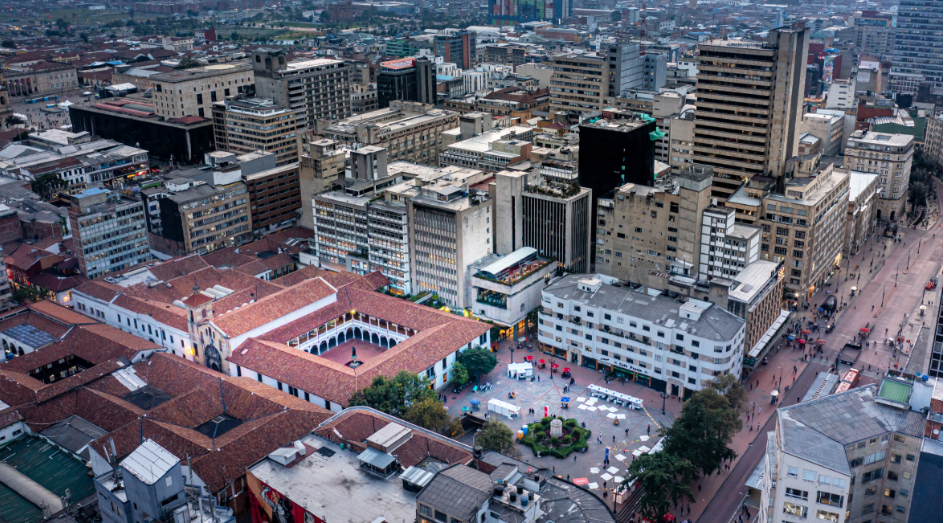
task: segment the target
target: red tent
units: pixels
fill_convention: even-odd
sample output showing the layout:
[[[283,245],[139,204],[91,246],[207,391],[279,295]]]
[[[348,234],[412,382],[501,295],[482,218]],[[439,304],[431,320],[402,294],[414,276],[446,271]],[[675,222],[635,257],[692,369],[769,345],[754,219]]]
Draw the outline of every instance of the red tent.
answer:
[[[545,359],[540,359],[539,358],[538,363],[543,365],[544,364],[546,363]]]
[[[802,339],[798,340],[798,343],[802,345],[804,345],[806,344],[806,340]]]
[[[870,333],[870,329],[866,328],[862,328],[861,327],[860,332],[865,333]]]
[[[529,355],[525,357],[525,361],[530,362],[534,361],[533,360],[533,356]]]
[[[559,368],[559,365],[556,363],[552,363],[551,367],[553,368],[551,369],[555,369]]]

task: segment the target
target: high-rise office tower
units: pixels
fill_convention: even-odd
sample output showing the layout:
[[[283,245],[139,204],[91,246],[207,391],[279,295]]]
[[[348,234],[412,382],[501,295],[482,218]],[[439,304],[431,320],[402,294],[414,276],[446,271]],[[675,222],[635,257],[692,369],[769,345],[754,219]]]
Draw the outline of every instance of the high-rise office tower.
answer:
[[[713,167],[713,197],[727,199],[745,182],[756,176],[767,176],[776,180],[783,177],[787,160],[797,154],[800,122],[802,115],[809,36],[809,29],[799,27],[772,29],[767,42],[731,40],[714,40],[699,44],[697,93],[693,162]]]
[[[445,62],[457,64],[460,69],[469,69],[475,66],[476,62],[476,33],[466,30],[462,30],[447,34],[434,35],[433,46],[435,55],[444,58]]]
[[[253,53],[252,62],[256,96],[272,99],[277,104],[295,111],[298,129],[313,128],[318,120],[336,120],[345,118],[351,115],[351,86],[350,75],[351,65],[341,60],[322,58],[307,60],[287,61],[284,53],[280,51],[258,50]]]
[[[214,136],[217,149],[242,154],[258,151],[267,151],[275,154],[277,167],[298,162],[299,158],[296,131],[296,116],[294,112],[284,107],[276,105],[269,99],[256,98],[218,102],[213,105]]]
[[[380,109],[390,107],[390,102],[398,100],[435,104],[437,100],[436,93],[435,65],[429,59],[408,57],[380,63],[381,67],[377,75],[378,105]]]
[[[609,105],[608,98],[618,97],[624,89],[637,89],[643,87],[646,67],[646,57],[642,55],[639,43],[611,43],[601,44],[599,52],[564,53],[553,56],[551,65],[553,69],[550,91],[550,103],[552,111],[565,111],[588,112],[605,109]]]
[[[890,89],[897,94],[917,94],[919,84],[923,81],[930,82],[932,91],[942,92],[942,66],[942,33],[944,33],[944,0],[900,0],[898,12],[897,25],[892,54],[892,67],[889,75]]]

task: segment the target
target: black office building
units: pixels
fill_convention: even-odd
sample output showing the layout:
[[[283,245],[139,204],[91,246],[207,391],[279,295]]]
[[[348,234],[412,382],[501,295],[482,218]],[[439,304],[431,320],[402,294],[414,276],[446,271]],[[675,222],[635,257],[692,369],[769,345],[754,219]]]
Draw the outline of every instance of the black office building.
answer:
[[[595,223],[597,214],[597,198],[608,198],[617,187],[630,183],[646,186],[655,186],[654,165],[655,156],[654,149],[655,142],[659,137],[655,121],[650,117],[638,118],[632,113],[607,109],[604,113],[604,118],[590,120],[579,127],[579,138],[580,154],[578,164],[578,180],[581,186],[592,189],[594,197],[592,203],[592,214]],[[596,226],[591,231],[591,242],[596,243]]]
[[[377,76],[378,108],[384,108],[389,107],[391,101],[397,100],[410,101],[432,104],[436,104],[436,83],[435,64],[426,58],[404,58],[381,63],[381,68]]]

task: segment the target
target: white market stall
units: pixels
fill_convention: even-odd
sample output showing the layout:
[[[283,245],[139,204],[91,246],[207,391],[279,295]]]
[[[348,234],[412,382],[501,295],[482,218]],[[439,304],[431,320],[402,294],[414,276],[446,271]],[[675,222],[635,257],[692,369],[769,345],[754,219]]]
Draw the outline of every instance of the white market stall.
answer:
[[[599,398],[622,405],[628,406],[636,410],[642,409],[643,400],[629,395],[591,384],[588,386],[591,396]]]
[[[490,399],[488,402],[488,410],[504,416],[513,417],[519,417],[520,407],[497,399]]]
[[[525,362],[521,362],[519,363],[509,363],[507,367],[508,377],[514,379],[525,379],[530,378],[533,374],[533,364]]]

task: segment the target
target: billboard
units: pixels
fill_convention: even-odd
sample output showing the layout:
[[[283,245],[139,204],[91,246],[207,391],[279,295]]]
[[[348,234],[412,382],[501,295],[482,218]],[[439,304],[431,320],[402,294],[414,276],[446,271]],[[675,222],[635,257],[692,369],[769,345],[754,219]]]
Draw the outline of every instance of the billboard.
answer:
[[[833,75],[834,63],[835,55],[829,55],[824,58],[823,63],[823,71],[822,82],[825,84],[829,84],[833,82]]]

